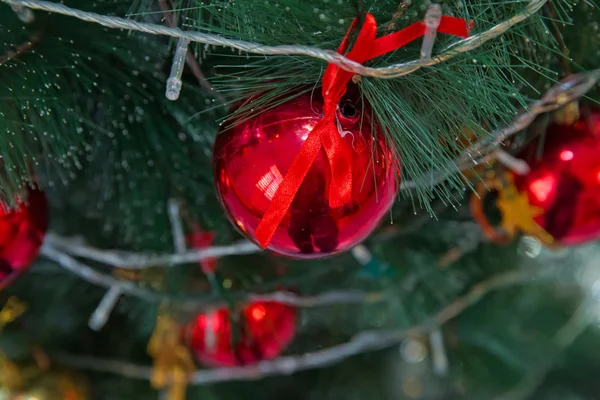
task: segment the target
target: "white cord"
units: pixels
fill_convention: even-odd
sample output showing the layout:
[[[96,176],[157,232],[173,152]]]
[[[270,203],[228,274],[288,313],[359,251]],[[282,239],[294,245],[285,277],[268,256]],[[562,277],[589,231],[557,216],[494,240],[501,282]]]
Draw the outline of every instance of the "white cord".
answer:
[[[287,45],[269,46],[251,42],[226,38],[219,35],[192,31],[185,31],[178,28],[142,22],[73,9],[62,4],[45,1],[31,0],[0,0],[12,6],[20,7],[51,12],[68,16],[114,29],[122,29],[172,37],[210,45],[230,47],[244,52],[267,55],[302,55],[320,59],[337,65],[343,69],[359,75],[384,79],[397,78],[411,73],[423,67],[432,66],[445,61],[459,54],[474,50],[484,43],[501,35],[515,25],[526,20],[538,11],[548,0],[530,0],[522,11],[505,21],[481,33],[459,41],[452,45],[441,54],[429,59],[420,59],[379,68],[366,67],[341,55],[334,51],[299,45]]]

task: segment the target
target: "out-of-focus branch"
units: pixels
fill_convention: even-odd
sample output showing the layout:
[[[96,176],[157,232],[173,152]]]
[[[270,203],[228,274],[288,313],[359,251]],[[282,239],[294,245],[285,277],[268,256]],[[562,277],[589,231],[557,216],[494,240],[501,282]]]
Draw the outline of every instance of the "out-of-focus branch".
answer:
[[[63,237],[54,233],[48,233],[44,241],[54,247],[72,256],[80,257],[114,267],[125,269],[143,269],[158,266],[172,266],[197,262],[209,258],[215,258],[233,255],[251,254],[262,251],[259,247],[248,241],[241,241],[228,246],[215,246],[202,249],[190,250],[180,254],[160,254],[138,253],[116,250],[104,250],[85,245],[81,240]]]
[[[91,267],[82,263],[62,252],[45,243],[41,249],[41,254],[47,258],[55,262],[65,269],[71,272],[90,283],[107,288],[119,286],[123,293],[124,293],[147,300],[155,300],[157,297],[156,293],[142,288],[131,282],[123,280],[119,280],[109,275],[97,271]]]
[[[415,335],[423,335],[441,326],[457,316],[491,292],[512,286],[529,282],[532,278],[532,271],[517,270],[495,276],[474,286],[468,293],[451,303],[429,318],[411,328],[399,330],[388,330],[366,331],[357,335],[348,342],[321,350],[300,355],[280,357],[271,361],[264,361],[254,365],[240,367],[199,370],[191,377],[191,383],[197,385],[211,384],[219,382],[245,380],[256,380],[267,376],[288,375],[299,371],[320,368],[335,364],[355,355],[386,348],[397,344],[407,337]],[[77,368],[117,374],[128,378],[141,379],[149,379],[151,375],[151,368],[119,361],[98,359],[97,358],[60,353],[54,355],[55,361]]]
[[[221,300],[212,296],[206,296],[202,298],[177,298],[140,287],[133,282],[119,279],[107,274],[102,273],[70,256],[58,249],[53,248],[51,244],[45,243],[41,251],[42,255],[54,261],[64,268],[90,283],[107,288],[118,287],[124,294],[141,298],[148,301],[156,302],[167,300],[179,308],[186,310],[198,311],[199,309],[220,307],[225,305]],[[236,302],[269,301],[279,302],[298,307],[320,307],[340,304],[369,303],[383,302],[386,298],[383,292],[367,292],[347,290],[348,291],[331,291],[309,296],[301,296],[290,292],[280,291],[266,294],[252,293],[231,293]]]
[[[597,303],[584,300],[583,302],[564,325],[558,331],[554,337],[555,350],[549,354],[541,366],[530,372],[517,386],[497,397],[493,400],[510,400],[529,399],[531,395],[539,386],[555,364],[557,360],[564,351],[572,345],[574,341],[578,338],[593,321],[590,311],[597,308]]]

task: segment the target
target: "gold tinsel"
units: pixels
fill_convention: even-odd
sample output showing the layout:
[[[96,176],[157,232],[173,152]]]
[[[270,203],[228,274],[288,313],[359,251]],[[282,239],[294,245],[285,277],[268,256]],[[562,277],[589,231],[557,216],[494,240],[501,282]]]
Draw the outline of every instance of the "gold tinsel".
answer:
[[[88,391],[85,380],[68,372],[62,371],[44,371],[35,366],[29,366],[20,368],[13,365],[13,370],[10,376],[3,377],[0,382],[0,400],[84,400],[89,399]],[[10,382],[7,380],[12,378],[16,380]],[[0,373],[4,373],[3,369]]]
[[[169,313],[163,308],[157,319],[155,329],[148,345],[148,352],[154,359],[154,363],[151,383],[154,388],[167,391],[167,399],[172,400],[184,400],[188,382],[190,375],[195,371],[195,365],[193,359],[186,346],[181,343],[180,336],[180,326]]]
[[[5,354],[0,351],[0,400],[89,400],[87,385],[84,379],[67,371],[48,369],[49,362],[45,353],[34,349],[32,355],[37,362],[22,366],[6,358]],[[10,297],[0,312],[0,332],[8,325],[25,312],[26,305],[14,297]]]

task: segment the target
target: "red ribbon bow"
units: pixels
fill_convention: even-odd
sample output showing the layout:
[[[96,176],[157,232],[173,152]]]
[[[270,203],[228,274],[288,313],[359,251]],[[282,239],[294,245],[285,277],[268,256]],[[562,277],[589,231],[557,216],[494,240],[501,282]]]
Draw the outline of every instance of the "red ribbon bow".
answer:
[[[346,92],[347,86],[354,73],[342,69],[331,62],[327,68],[322,79],[322,93],[324,101],[324,116],[311,131],[277,190],[268,209],[262,218],[255,232],[256,239],[263,248],[267,247],[279,225],[288,211],[303,181],[320,151],[325,151],[331,173],[328,201],[332,208],[339,207],[352,200],[352,161],[351,152],[342,139],[335,122],[335,115],[338,103]],[[361,64],[372,59],[398,49],[424,35],[426,30],[425,22],[419,21],[397,32],[376,39],[377,24],[372,14],[368,13],[351,51],[347,52],[346,57]],[[465,20],[453,17],[443,16],[437,32],[463,37],[467,37],[471,26]],[[337,52],[342,54],[347,50],[350,35],[356,27],[358,20],[354,19]]]

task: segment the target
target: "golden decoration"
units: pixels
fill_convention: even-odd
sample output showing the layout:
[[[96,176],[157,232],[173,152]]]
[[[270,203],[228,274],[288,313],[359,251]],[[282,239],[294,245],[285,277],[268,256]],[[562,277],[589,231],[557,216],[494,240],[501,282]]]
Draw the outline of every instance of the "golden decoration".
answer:
[[[151,381],[152,386],[157,389],[168,389],[167,399],[171,400],[184,400],[190,375],[196,370],[193,359],[186,346],[181,342],[180,327],[178,323],[169,315],[165,312],[161,312],[158,317],[155,329],[148,345],[148,352],[154,359]]]
[[[4,385],[4,375],[0,384],[0,400],[86,400],[90,398],[87,384],[83,378],[65,371],[51,371],[49,372],[41,370],[36,366],[21,367],[19,373],[21,381],[19,385]]]
[[[21,301],[15,297],[10,297],[4,306],[0,311],[0,331],[4,329],[4,327],[12,322],[20,316],[25,312],[27,308],[26,304]]]
[[[526,234],[537,237],[542,242],[549,244],[553,242],[552,236],[537,224],[534,219],[544,213],[543,209],[530,205],[527,194],[521,193],[515,193],[514,195],[508,196],[501,192],[500,197],[496,203],[502,214],[502,221],[501,226],[510,237],[514,237],[519,231]]]
[[[113,268],[113,273],[114,277],[120,280],[125,280],[138,283],[142,286],[148,287],[155,290],[162,290],[164,287],[164,278],[165,268],[161,267],[150,267],[152,268],[136,269]]]
[[[474,219],[480,224],[485,235],[492,241],[496,243],[507,243],[519,232],[535,237],[545,244],[549,246],[554,245],[554,240],[551,235],[535,222],[535,218],[543,213],[542,209],[530,205],[527,194],[518,191],[511,173],[506,171],[500,172],[489,170],[485,179],[476,186],[476,192],[471,198],[471,208]],[[496,204],[502,215],[502,220],[500,224],[500,229],[492,225],[487,218],[483,210],[483,200],[492,189],[500,193]]]
[[[580,113],[579,104],[576,100],[572,102],[568,103],[563,107],[555,111],[553,117],[555,123],[563,125],[567,125],[571,126],[580,119]],[[566,101],[563,98],[561,101],[561,96],[566,96],[564,93],[557,98],[557,101],[560,105]]]

